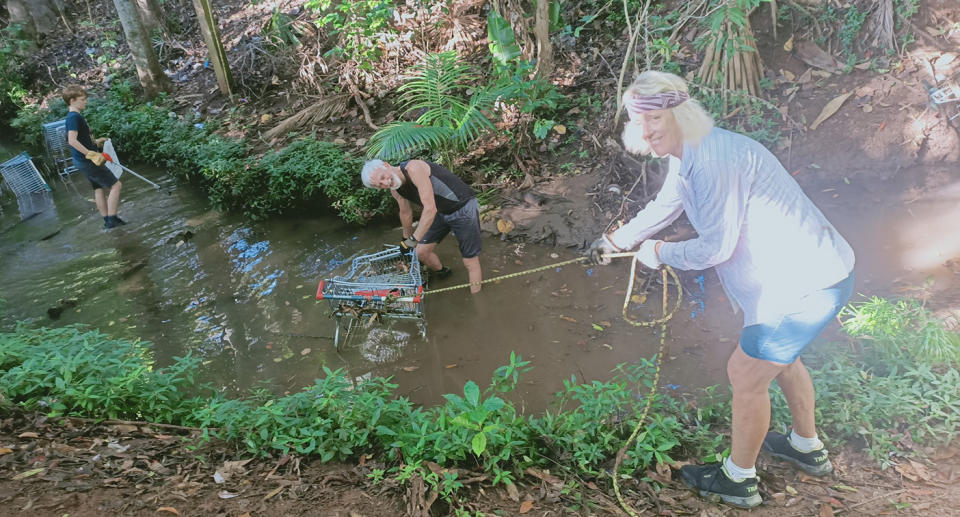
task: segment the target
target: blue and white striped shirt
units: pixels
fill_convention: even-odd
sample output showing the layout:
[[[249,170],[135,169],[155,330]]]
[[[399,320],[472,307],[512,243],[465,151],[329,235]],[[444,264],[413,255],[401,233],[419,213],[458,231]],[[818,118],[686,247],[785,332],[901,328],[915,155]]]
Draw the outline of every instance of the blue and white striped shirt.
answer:
[[[659,195],[625,225],[611,235],[612,243],[629,250],[668,225],[684,211],[699,237],[681,242],[664,242],[659,253],[661,261],[678,269],[701,270],[714,267],[731,302],[744,311],[744,326],[777,321],[798,298],[846,279],[854,267],[854,251],[768,149],[749,137],[714,127],[699,144],[685,143],[681,161],[671,157],[671,166]]]

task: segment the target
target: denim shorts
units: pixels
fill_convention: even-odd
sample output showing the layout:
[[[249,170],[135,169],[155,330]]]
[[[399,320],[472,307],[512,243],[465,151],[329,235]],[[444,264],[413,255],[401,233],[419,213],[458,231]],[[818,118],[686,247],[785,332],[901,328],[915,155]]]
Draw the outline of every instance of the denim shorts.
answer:
[[[799,299],[795,311],[784,314],[776,322],[751,325],[744,328],[740,340],[740,348],[750,357],[786,365],[794,362],[806,346],[817,337],[848,301],[852,293],[854,280],[852,271],[847,278],[829,287],[814,292]]]
[[[438,243],[452,230],[458,242],[462,258],[472,258],[477,256],[481,253],[482,245],[482,238],[479,219],[479,203],[474,197],[458,210],[449,214],[437,213],[429,229],[420,242],[425,244]]]

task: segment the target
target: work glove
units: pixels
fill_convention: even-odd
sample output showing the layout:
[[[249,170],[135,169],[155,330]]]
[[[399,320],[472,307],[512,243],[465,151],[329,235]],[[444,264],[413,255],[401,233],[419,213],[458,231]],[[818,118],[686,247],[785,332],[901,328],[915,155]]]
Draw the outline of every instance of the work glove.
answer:
[[[85,154],[85,158],[93,163],[97,166],[101,166],[107,161],[107,157],[102,153],[94,151],[89,151]]]
[[[647,239],[643,242],[635,254],[635,258],[645,266],[651,269],[658,269],[662,264],[656,252],[656,244],[663,241]]]
[[[601,265],[605,265],[609,264],[611,260],[609,258],[605,258],[604,255],[618,251],[618,248],[612,244],[607,236],[604,235],[594,241],[586,251],[585,254],[591,264]]]
[[[102,137],[94,140],[94,142],[97,146],[98,148],[102,149],[104,145],[104,144],[108,139],[108,137]]]
[[[400,246],[402,251],[407,252],[411,252],[417,247],[418,242],[412,235],[406,238],[401,241]]]

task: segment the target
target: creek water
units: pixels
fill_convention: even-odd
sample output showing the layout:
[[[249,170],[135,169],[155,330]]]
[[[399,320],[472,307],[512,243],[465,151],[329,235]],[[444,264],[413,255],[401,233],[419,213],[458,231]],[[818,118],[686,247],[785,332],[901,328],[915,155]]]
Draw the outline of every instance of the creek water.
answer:
[[[116,337],[149,341],[159,367],[188,352],[205,359],[201,378],[237,393],[266,382],[279,392],[296,390],[323,375],[323,367],[346,369],[353,378],[389,376],[399,385],[398,393],[424,405],[442,402],[443,393],[460,393],[467,379],[485,386],[495,368],[508,362],[511,350],[530,361],[534,369],[523,377],[514,398],[529,410],[543,410],[566,378],[588,381],[609,379],[616,365],[654,356],[659,345],[659,329],[634,328],[620,318],[629,265],[625,259],[605,267],[577,264],[489,284],[476,296],[463,289],[425,297],[426,338],[421,337],[414,322],[388,319],[357,330],[339,352],[332,345],[335,321],[327,304],[314,300],[318,281],[342,273],[352,257],[381,250],[400,235],[396,224],[349,225],[329,216],[285,217],[256,222],[210,209],[204,196],[149,167],[134,168],[172,191],[169,195],[125,174],[120,214],[129,224],[105,232],[86,180],[79,175],[53,181],[55,207],[22,222],[8,193],[0,202],[0,298],[7,300],[0,314],[0,326],[9,329],[19,320],[49,326],[82,323]],[[663,387],[693,394],[699,387],[726,383],[725,359],[736,345],[741,319],[727,304],[713,272],[684,274],[685,299],[668,328],[669,359],[663,368]],[[507,242],[487,236],[480,262],[488,278],[577,257],[573,250]],[[833,211],[847,214],[840,228],[860,250],[875,232],[860,225],[863,215],[837,201]],[[438,254],[455,272],[435,288],[467,282],[453,237],[438,245]],[[660,287],[654,284],[643,303],[631,303],[631,317],[647,320],[660,314]],[[859,285],[886,269],[883,264],[857,280]]]

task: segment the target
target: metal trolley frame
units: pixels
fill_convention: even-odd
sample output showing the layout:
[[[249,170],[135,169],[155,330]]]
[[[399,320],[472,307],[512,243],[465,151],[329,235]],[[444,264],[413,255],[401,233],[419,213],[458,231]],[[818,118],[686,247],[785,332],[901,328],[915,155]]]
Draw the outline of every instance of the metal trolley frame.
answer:
[[[381,252],[359,256],[353,259],[350,269],[347,273],[319,283],[315,299],[327,301],[336,319],[334,342],[336,348],[340,350],[342,318],[346,316],[350,317],[344,342],[362,317],[376,318],[380,317],[416,320],[422,337],[426,337],[426,324],[423,314],[423,290],[419,260],[415,253],[402,252],[399,246],[391,246]]]

